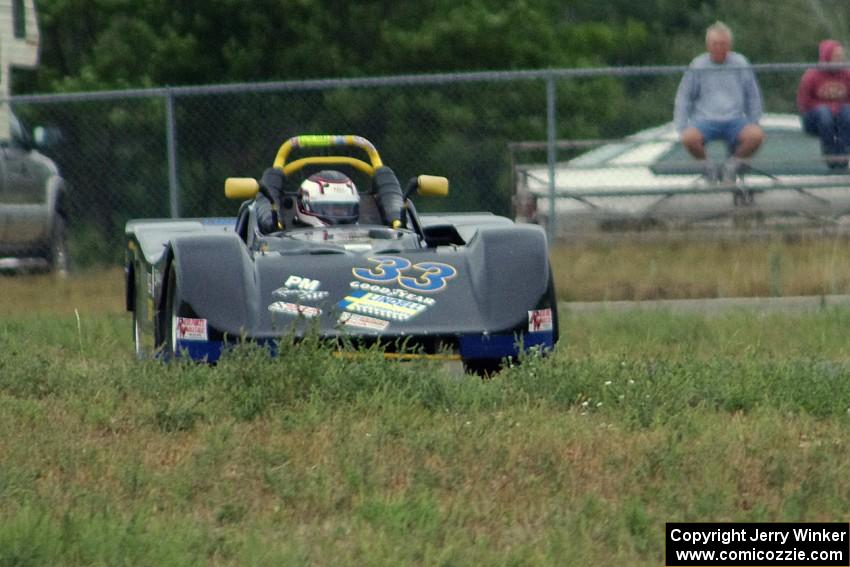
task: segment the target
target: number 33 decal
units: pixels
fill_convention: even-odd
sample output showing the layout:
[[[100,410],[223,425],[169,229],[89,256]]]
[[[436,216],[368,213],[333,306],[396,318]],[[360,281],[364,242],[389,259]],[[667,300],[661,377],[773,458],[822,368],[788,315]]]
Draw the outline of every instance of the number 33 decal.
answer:
[[[391,256],[378,256],[368,258],[368,260],[377,264],[372,268],[353,268],[353,275],[359,279],[370,282],[386,284],[396,282],[404,288],[414,291],[428,293],[438,292],[446,287],[446,281],[456,276],[457,272],[455,268],[447,264],[427,261],[413,264],[407,259]],[[411,277],[410,272],[421,272]]]

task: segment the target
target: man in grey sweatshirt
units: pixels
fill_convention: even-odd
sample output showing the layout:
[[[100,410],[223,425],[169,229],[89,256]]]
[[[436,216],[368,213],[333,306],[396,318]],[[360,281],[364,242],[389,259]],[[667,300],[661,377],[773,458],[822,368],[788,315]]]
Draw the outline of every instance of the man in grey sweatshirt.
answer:
[[[746,58],[742,55],[732,51],[732,32],[724,23],[717,22],[707,29],[706,36],[707,52],[694,58],[679,85],[675,100],[674,123],[683,145],[694,157],[705,162],[705,170],[709,178],[716,180],[719,172],[724,182],[733,182],[742,162],[754,154],[764,140],[764,133],[758,123],[762,113],[762,101],[759,86]],[[730,157],[720,170],[707,162],[705,144],[713,140],[721,140],[726,143]]]

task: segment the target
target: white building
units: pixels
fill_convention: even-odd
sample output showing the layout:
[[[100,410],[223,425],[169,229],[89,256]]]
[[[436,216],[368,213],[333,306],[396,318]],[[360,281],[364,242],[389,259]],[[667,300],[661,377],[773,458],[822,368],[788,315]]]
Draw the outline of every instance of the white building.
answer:
[[[34,68],[38,65],[40,38],[34,0],[0,0],[0,102],[0,139],[9,139],[9,107],[6,101],[11,94],[10,89],[10,67]]]

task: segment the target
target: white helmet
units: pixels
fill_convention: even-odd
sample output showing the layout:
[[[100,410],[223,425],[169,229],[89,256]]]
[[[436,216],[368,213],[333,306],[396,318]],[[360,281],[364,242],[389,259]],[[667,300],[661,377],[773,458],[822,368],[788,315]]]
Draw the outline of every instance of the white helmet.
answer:
[[[296,218],[305,225],[319,227],[341,224],[353,224],[358,221],[359,213],[359,196],[356,186],[347,176],[337,171],[325,170],[312,175],[302,182],[298,192],[296,210]]]

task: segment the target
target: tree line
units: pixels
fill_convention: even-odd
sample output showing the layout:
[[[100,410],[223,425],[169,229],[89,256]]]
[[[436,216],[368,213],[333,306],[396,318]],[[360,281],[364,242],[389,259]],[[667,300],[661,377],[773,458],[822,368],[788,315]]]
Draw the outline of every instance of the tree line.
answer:
[[[850,7],[842,0],[605,0],[481,0],[420,2],[377,0],[36,0],[42,42],[39,68],[13,72],[13,94],[56,93],[153,87],[494,70],[685,64],[704,49],[704,28],[720,18],[735,31],[735,48],[756,63],[815,61],[820,38],[845,39]],[[512,141],[546,139],[546,95],[542,83],[448,85],[423,88],[370,89],[180,98],[174,110],[177,122],[182,213],[191,216],[233,214],[233,205],[222,200],[221,181],[228,175],[258,175],[269,162],[281,138],[301,133],[352,132],[371,138],[402,179],[418,173],[448,174],[455,189],[447,202],[422,206],[457,210],[484,209],[509,215],[513,182],[507,145]],[[134,100],[125,102],[19,106],[16,110],[32,124],[54,124],[62,130],[64,142],[54,153],[73,188],[71,231],[80,248],[117,260],[123,225],[130,218],[167,215],[167,165],[165,161],[165,110],[161,100]],[[557,88],[558,137],[567,138],[620,136],[670,119],[677,76],[628,79],[602,76],[579,81],[559,81]],[[790,111],[795,82],[784,76],[769,79],[778,84],[774,106]]]
[[[517,0],[480,0],[420,2],[383,0],[81,0],[36,0],[42,39],[41,65],[36,71],[16,72],[13,92],[17,94],[163,86],[481,70],[528,69],[555,67],[684,64],[703,48],[703,30],[717,18],[726,22],[736,33],[736,47],[754,62],[805,61],[816,59],[818,41],[826,36],[845,40],[850,20],[850,7],[841,0],[641,0]]]

